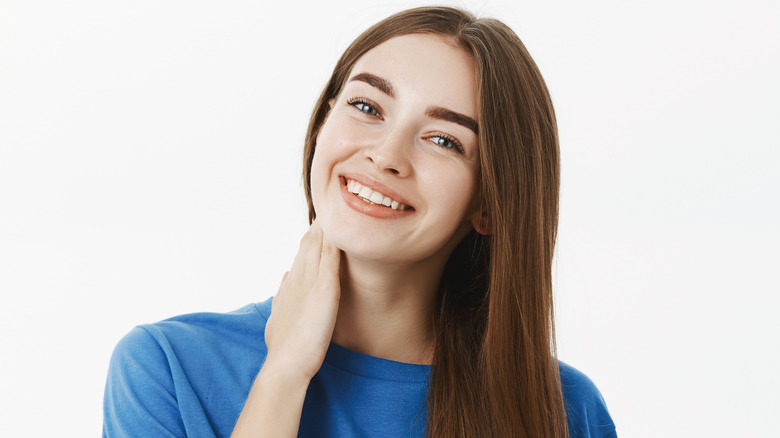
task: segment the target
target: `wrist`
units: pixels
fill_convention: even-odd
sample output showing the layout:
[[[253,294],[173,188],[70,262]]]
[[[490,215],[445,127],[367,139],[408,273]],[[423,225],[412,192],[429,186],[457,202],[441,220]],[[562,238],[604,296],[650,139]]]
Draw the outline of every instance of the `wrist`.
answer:
[[[290,391],[301,390],[305,393],[312,377],[300,369],[296,364],[286,363],[280,360],[271,360],[267,358],[258,375],[256,380],[262,380],[263,385],[269,389],[278,389],[281,391]]]

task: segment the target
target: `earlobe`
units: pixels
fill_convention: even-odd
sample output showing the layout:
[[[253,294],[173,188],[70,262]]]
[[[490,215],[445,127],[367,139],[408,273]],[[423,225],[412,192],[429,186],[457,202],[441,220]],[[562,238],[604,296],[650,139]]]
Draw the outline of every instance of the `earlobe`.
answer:
[[[475,214],[472,220],[472,225],[475,230],[479,233],[483,235],[488,235],[492,234],[492,228],[486,211],[482,211]]]

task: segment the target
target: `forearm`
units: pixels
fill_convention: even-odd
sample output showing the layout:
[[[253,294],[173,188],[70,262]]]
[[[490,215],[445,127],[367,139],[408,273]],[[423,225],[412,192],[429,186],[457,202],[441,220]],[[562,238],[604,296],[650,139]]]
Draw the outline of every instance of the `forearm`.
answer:
[[[257,376],[231,436],[232,438],[257,437],[268,438],[297,437],[303,405],[309,382],[305,377],[293,375],[282,367],[275,367],[266,363]]]
[[[231,436],[235,438],[249,437],[276,438],[293,438],[297,437],[304,402],[309,383],[322,364],[328,349],[334,328],[340,298],[339,267],[341,251],[331,243],[325,241],[319,224],[315,221],[303,238],[291,270],[284,276],[279,291],[272,301],[272,312],[267,322],[264,335],[267,352],[266,361],[257,376]]]

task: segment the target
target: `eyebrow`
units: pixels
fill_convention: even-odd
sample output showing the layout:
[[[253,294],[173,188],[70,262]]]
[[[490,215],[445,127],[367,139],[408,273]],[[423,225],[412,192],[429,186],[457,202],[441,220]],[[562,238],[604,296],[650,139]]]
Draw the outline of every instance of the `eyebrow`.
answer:
[[[393,88],[390,82],[385,79],[369,73],[360,73],[350,78],[349,82],[356,81],[361,81],[367,83],[372,86],[378,89],[384,93],[391,97],[395,97]]]
[[[463,114],[453,111],[443,107],[434,106],[428,108],[426,112],[427,116],[437,119],[452,122],[463,126],[471,130],[478,135],[478,123],[472,118]],[[387,80],[378,76],[368,73],[359,73],[349,79],[349,82],[356,81],[362,81],[378,89],[385,94],[391,97],[395,97],[394,90],[392,84]]]
[[[478,134],[478,123],[473,118],[442,107],[435,106],[433,107],[429,107],[426,113],[429,117],[456,123],[465,127],[471,130],[476,134]]]

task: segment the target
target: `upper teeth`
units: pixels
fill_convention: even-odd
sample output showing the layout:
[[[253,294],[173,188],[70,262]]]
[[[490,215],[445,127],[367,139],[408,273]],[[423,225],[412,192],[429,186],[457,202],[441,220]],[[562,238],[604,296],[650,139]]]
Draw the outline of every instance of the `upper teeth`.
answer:
[[[409,209],[409,207],[383,194],[368,187],[362,185],[356,181],[352,180],[347,180],[347,190],[356,195],[366,202],[374,204],[380,204],[395,210],[401,210],[401,211]]]

